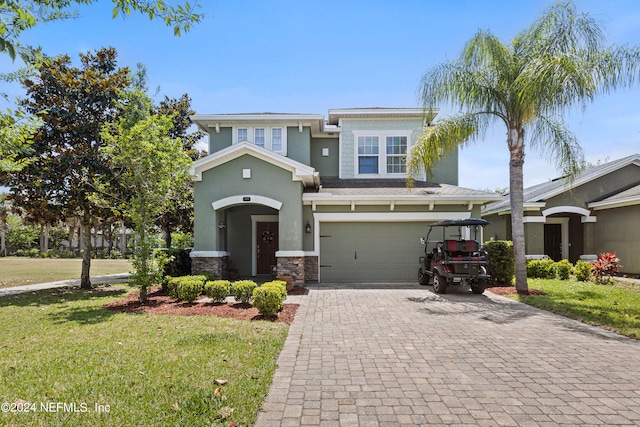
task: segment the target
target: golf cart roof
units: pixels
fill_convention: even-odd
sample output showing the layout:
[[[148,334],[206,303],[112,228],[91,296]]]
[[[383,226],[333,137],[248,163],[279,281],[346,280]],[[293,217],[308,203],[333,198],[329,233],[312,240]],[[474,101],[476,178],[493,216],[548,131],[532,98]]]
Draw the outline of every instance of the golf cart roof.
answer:
[[[430,225],[430,227],[437,226],[445,226],[443,227],[452,226],[485,226],[492,223],[483,219],[475,218],[469,218],[467,219],[461,219],[445,220],[436,222]]]

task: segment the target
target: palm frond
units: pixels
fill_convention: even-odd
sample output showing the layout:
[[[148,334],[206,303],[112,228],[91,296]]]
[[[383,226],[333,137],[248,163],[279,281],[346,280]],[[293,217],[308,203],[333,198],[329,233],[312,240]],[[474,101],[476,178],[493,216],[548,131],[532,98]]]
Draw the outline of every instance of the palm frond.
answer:
[[[544,116],[539,116],[530,130],[531,132],[529,140],[531,148],[539,153],[547,156],[550,161],[554,162],[557,169],[561,171],[572,179],[581,171],[584,163],[584,154],[576,135],[567,128],[563,122],[552,120]]]
[[[409,150],[407,162],[408,181],[410,185],[415,178],[425,173],[429,179],[433,177],[433,172],[437,164],[443,156],[453,153],[460,147],[467,145],[475,139],[484,136],[490,120],[493,116],[486,114],[464,114],[443,119],[436,124],[427,128],[419,137],[417,143]]]

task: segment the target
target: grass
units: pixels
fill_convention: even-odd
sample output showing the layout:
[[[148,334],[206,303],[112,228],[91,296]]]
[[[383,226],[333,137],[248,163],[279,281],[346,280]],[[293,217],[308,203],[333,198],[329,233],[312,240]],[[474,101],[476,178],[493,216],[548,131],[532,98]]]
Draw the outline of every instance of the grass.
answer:
[[[242,321],[205,316],[186,317],[120,313],[105,309],[105,304],[124,297],[130,288],[108,288],[102,291],[52,290],[0,298],[0,330],[4,331],[0,349],[0,402],[27,402],[34,411],[27,413],[0,412],[0,425],[15,426],[156,426],[183,425],[196,426],[253,424],[267,391],[275,368],[277,356],[283,346],[288,329],[287,325],[260,321]],[[220,384],[215,380],[226,380],[227,384]]]
[[[544,296],[536,295],[508,295],[527,304],[560,314],[589,324],[599,326],[632,338],[640,339],[640,285],[624,282],[617,282],[612,285],[604,285],[591,282],[584,282],[556,280],[529,279],[529,288],[538,289],[548,293]]]
[[[25,257],[0,257],[0,288],[55,281],[69,279],[80,278],[82,259],[23,258]],[[92,276],[129,272],[132,268],[130,261],[123,259],[96,259],[91,261],[91,267],[90,272]]]

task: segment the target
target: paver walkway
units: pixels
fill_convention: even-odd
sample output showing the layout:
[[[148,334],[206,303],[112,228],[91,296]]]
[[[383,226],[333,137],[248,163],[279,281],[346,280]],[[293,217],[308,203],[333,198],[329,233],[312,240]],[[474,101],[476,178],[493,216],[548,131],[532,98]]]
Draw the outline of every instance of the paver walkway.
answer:
[[[59,281],[27,285],[18,286],[7,288],[0,288],[0,297],[7,295],[12,295],[29,292],[46,289],[51,289],[72,286],[80,286],[80,279],[69,279]],[[123,283],[127,281],[131,273],[120,273],[118,274],[112,274],[108,275],[91,277],[91,284],[108,284]]]
[[[430,287],[407,285],[390,289],[372,288],[309,287],[309,295],[295,299],[301,304],[280,357],[274,380],[255,426],[321,425],[326,426],[470,425],[477,426],[607,426],[640,425],[640,342],[552,314],[487,292],[483,295],[455,294],[435,295]]]

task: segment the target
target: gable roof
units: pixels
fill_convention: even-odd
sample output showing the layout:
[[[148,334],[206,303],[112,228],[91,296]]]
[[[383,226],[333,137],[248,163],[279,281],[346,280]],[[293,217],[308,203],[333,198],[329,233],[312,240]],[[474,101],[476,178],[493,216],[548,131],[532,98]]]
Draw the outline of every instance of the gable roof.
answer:
[[[640,154],[634,154],[629,156],[592,167],[587,169],[582,172],[572,181],[566,177],[562,177],[523,189],[524,210],[532,208],[539,208],[545,206],[545,201],[558,195],[630,165],[635,165],[640,167]],[[511,209],[509,197],[505,195],[504,200],[488,205],[482,215],[486,215],[508,211]],[[636,204],[640,199],[640,195],[630,191],[625,198],[632,197],[636,197]],[[622,192],[605,199],[606,200],[615,200]],[[602,206],[606,204],[603,200],[596,203]],[[589,203],[590,208],[595,203]]]
[[[197,181],[201,181],[203,172],[238,158],[244,155],[249,155],[291,172],[293,181],[301,181],[306,186],[319,186],[319,173],[314,168],[284,156],[260,147],[248,142],[242,142],[230,146],[198,160],[192,164],[189,172],[193,179]]]

